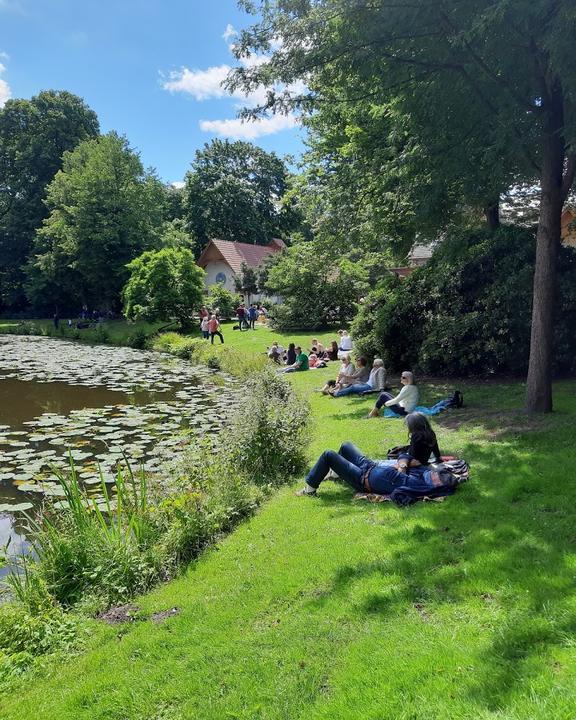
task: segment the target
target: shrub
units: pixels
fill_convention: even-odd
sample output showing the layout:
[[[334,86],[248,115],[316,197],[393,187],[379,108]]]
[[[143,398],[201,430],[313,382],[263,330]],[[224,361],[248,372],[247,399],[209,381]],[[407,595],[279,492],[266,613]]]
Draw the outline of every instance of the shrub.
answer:
[[[93,333],[92,339],[94,343],[99,343],[106,344],[110,338],[110,334],[108,330],[104,326],[102,323],[98,323]]]
[[[126,338],[126,345],[132,348],[137,349],[147,349],[150,341],[149,335],[142,328],[138,328]]]
[[[0,683],[4,684],[30,667],[36,657],[60,650],[68,650],[78,644],[78,625],[75,619],[58,608],[52,607],[33,613],[15,603],[6,603],[0,607]]]
[[[332,246],[315,241],[298,243],[271,258],[266,265],[267,272],[266,289],[271,293],[285,298],[283,304],[270,307],[269,319],[273,327],[284,331],[321,329],[336,324],[347,324],[357,311],[357,302],[368,289],[368,270],[361,260],[353,260]]]
[[[240,295],[231,292],[226,289],[219,283],[216,283],[211,286],[206,299],[208,306],[213,310],[218,308],[222,317],[227,318],[235,317],[235,310],[241,301]]]
[[[306,432],[310,410],[309,404],[295,393],[292,385],[270,369],[248,379],[244,388],[245,396],[240,412],[232,419],[232,429],[226,441],[231,453],[233,466],[250,476],[255,483],[276,485],[286,481],[305,467]]]
[[[356,350],[367,355],[381,355],[390,369],[399,370],[410,368],[421,372],[442,375],[463,375],[502,372],[521,374],[526,373],[530,336],[532,285],[535,245],[533,231],[504,226],[494,235],[482,230],[474,233],[454,232],[445,239],[426,266],[417,270],[404,281],[387,277],[367,298],[352,327]],[[573,332],[576,316],[576,306],[573,301],[576,294],[576,252],[562,247],[559,260],[557,316],[555,330],[556,347],[555,360],[556,372],[574,372],[576,368],[576,337]]]

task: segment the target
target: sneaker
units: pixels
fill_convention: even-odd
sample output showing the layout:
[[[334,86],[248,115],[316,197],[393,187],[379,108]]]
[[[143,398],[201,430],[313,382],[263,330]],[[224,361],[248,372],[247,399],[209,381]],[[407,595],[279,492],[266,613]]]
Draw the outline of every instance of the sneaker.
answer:
[[[294,494],[297,496],[314,496],[317,494],[316,489],[310,488],[309,486],[305,486],[305,487],[301,489]]]

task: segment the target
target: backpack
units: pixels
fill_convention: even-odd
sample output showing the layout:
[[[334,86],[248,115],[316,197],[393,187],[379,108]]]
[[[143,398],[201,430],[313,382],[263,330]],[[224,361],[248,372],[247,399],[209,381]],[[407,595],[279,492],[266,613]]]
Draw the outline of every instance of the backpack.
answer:
[[[464,404],[464,400],[463,395],[461,391],[457,389],[448,400],[448,403],[446,404],[446,408],[462,408]]]

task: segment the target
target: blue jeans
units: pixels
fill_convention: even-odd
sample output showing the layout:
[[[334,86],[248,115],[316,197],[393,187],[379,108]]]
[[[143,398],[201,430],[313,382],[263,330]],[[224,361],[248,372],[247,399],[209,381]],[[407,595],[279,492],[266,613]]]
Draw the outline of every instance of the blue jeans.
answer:
[[[388,392],[382,392],[377,399],[375,407],[380,410],[385,404],[385,403],[393,398],[392,394]],[[387,407],[398,415],[406,415],[408,414],[404,408],[397,404],[392,405]]]
[[[338,397],[350,395],[355,394],[360,394],[372,390],[372,386],[367,383],[358,383],[342,388],[334,393],[334,397]]]
[[[340,448],[339,453],[329,450],[325,451],[308,474],[306,484],[317,489],[329,470],[333,470],[338,476],[350,485],[358,492],[366,492],[362,479],[366,472],[370,469],[369,483],[372,491],[381,494],[389,494],[396,487],[403,484],[407,477],[393,467],[380,465],[363,455],[359,449],[351,442],[345,442]]]

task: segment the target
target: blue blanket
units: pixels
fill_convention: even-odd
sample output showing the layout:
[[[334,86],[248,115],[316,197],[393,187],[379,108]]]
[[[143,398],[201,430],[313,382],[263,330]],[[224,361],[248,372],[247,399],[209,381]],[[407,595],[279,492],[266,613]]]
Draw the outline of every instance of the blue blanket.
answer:
[[[431,407],[421,406],[417,406],[414,411],[427,416],[432,416],[440,414],[444,410],[448,408],[450,403],[450,399],[445,399],[438,402]],[[400,418],[404,416],[398,414],[388,408],[386,408],[383,416],[387,418]]]

